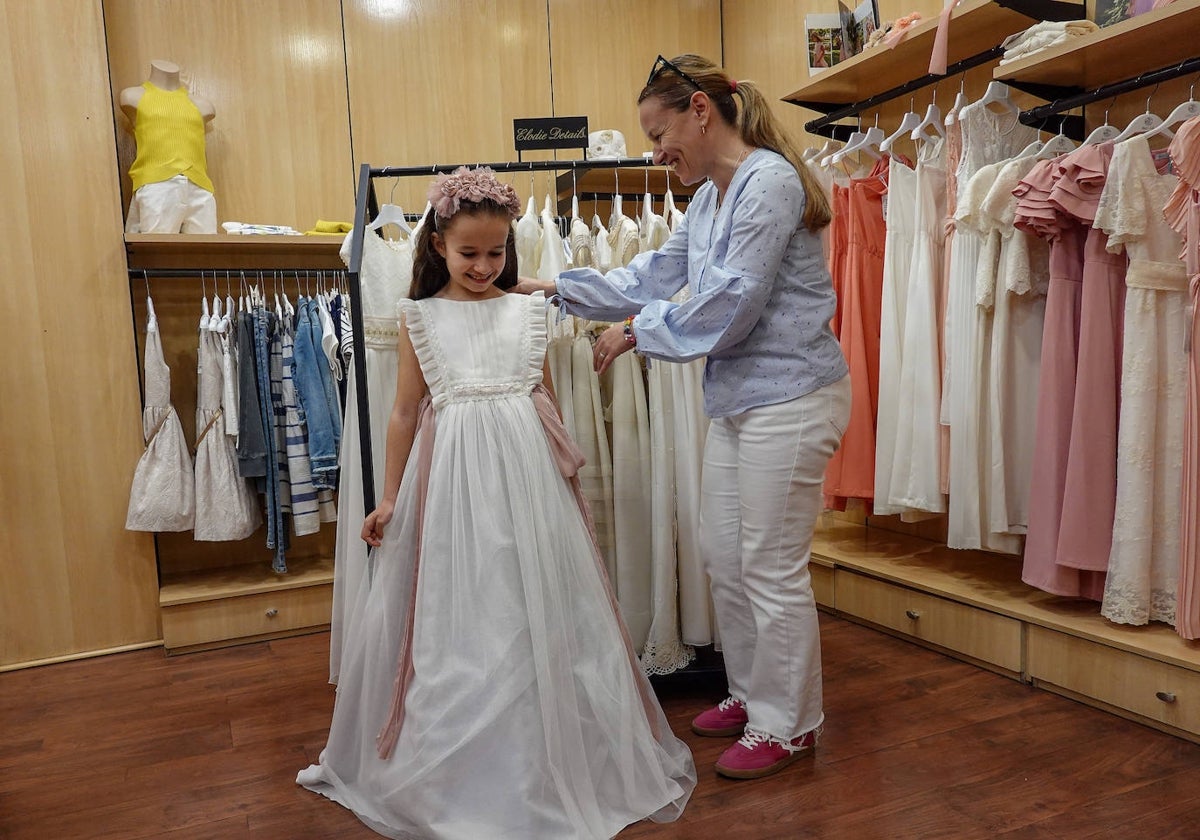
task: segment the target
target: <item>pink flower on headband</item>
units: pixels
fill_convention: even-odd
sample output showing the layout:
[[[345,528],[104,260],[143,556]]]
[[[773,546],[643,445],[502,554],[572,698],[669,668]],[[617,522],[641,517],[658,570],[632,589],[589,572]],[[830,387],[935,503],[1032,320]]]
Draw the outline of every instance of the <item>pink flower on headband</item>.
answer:
[[[477,204],[488,199],[507,211],[512,219],[520,215],[520,200],[512,187],[497,180],[494,171],[484,165],[473,169],[463,166],[449,174],[439,175],[429,187],[428,199],[435,211],[436,218],[449,219],[459,211],[461,202],[465,201]]]

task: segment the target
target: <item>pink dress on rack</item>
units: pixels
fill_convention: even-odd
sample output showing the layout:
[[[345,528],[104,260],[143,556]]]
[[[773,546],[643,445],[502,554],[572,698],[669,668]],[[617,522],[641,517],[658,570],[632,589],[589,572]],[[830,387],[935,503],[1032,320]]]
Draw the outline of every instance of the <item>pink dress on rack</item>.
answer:
[[[1082,294],[1083,250],[1087,230],[1076,220],[1065,217],[1049,199],[1053,187],[1062,174],[1058,160],[1039,161],[1013,191],[1018,200],[1014,223],[1017,228],[1049,240],[1051,245],[1036,417],[1036,432],[1028,508],[1029,512],[1022,578],[1028,584],[1058,595],[1102,598],[1104,575],[1060,566],[1056,563],[1060,521],[1064,498],[1075,394]]]
[[[847,266],[839,304],[841,319],[839,338],[850,368],[852,388],[852,408],[842,444],[827,467],[825,492],[830,497],[873,499],[874,490],[876,421],[878,389],[884,243],[886,235],[882,206],[890,158],[886,156],[877,161],[869,176],[851,181],[849,198],[850,214]]]
[[[1125,297],[1126,257],[1108,252],[1108,235],[1093,226],[1113,153],[1111,142],[1084,147],[1062,158],[1062,174],[1051,191],[1050,200],[1063,211],[1088,226],[1084,250],[1077,373],[1066,481],[1056,559],[1057,565],[1105,574],[1111,550],[1116,497],[1116,463]]]
[[[1170,154],[1180,180],[1164,211],[1164,216],[1184,240],[1183,256],[1188,278],[1188,320],[1186,327],[1187,373],[1182,472],[1180,536],[1180,564],[1177,588],[1176,630],[1184,639],[1200,639],[1200,117],[1184,123],[1177,131],[1170,145]]]

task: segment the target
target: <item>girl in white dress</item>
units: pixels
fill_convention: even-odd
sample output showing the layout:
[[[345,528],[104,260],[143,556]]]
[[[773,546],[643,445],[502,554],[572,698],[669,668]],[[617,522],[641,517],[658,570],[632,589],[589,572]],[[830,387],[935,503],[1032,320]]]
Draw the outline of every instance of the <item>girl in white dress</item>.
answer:
[[[392,838],[607,838],[643,817],[664,822],[678,818],[696,782],[690,751],[674,735],[637,664],[607,583],[575,474],[582,460],[560,423],[548,385],[544,299],[502,293],[517,280],[509,224],[520,208],[515,193],[484,168],[439,177],[431,191],[432,208],[417,244],[412,299],[402,301],[396,400],[389,423],[383,500],[364,522],[363,538],[376,548],[370,579],[363,579],[350,617],[329,740],[317,763],[300,773],[297,782],[346,806],[373,830]]]

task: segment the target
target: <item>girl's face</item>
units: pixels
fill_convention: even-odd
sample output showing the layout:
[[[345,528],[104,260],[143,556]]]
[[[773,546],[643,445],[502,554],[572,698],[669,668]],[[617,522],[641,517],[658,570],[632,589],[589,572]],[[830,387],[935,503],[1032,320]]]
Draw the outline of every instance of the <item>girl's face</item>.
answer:
[[[654,164],[671,166],[685,186],[698,183],[708,176],[701,147],[700,122],[695,111],[690,108],[682,112],[675,111],[663,106],[660,98],[650,95],[639,104],[639,119],[643,131],[652,144]]]
[[[461,300],[483,299],[496,296],[499,292],[492,285],[505,267],[507,238],[509,234],[509,224],[506,217],[490,213],[467,214],[461,212],[442,232],[433,234],[432,241],[437,251],[446,260],[450,281],[438,296]]]

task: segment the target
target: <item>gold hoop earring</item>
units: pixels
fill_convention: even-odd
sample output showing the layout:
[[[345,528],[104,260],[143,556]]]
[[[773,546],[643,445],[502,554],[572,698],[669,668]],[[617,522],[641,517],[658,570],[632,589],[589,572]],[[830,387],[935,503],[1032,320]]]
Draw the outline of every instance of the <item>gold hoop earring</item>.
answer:
[[[701,124],[700,129],[702,135],[706,135],[706,124]]]

